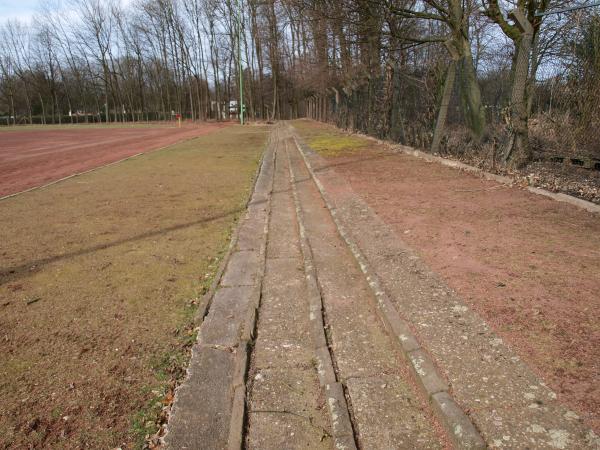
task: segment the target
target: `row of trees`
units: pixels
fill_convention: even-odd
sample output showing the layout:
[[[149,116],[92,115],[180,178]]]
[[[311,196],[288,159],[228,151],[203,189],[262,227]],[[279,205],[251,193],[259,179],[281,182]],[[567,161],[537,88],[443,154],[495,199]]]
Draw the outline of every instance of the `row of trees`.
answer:
[[[376,2],[358,0],[345,3],[341,17],[359,45],[359,57],[353,65],[359,72],[342,68],[332,85],[333,93],[320,90],[310,101],[309,113],[315,118],[334,121],[341,125],[439,152],[444,141],[452,140],[446,123],[461,124],[462,140],[454,141],[456,147],[499,147],[502,160],[513,166],[521,166],[532,158],[531,117],[546,111],[548,106],[537,94],[550,88],[556,104],[562,103],[562,115],[570,117],[563,128],[572,139],[568,146],[575,147],[583,142],[575,139],[574,129],[579,128],[583,134],[591,132],[596,143],[599,121],[597,72],[600,44],[593,39],[598,20],[598,8],[575,9],[590,3],[575,0],[421,0]],[[586,148],[600,158],[600,146]],[[343,42],[334,38],[333,46],[343,46]],[[575,106],[569,97],[576,97],[581,103]]]
[[[40,3],[40,10],[31,23],[7,20],[0,27],[0,109],[8,123],[60,123],[64,121],[127,121],[167,119],[177,113],[192,119],[226,119],[230,113],[230,101],[237,101],[237,86],[239,75],[239,56],[243,61],[241,66],[247,79],[246,106],[251,117],[265,118],[282,115],[281,96],[287,87],[281,73],[284,56],[278,38],[283,32],[283,5],[261,1],[179,0],[139,0],[126,7],[116,0],[77,0],[62,4]],[[284,114],[292,113],[289,106]]]
[[[490,138],[490,122],[503,122],[502,154],[506,161],[517,166],[530,158],[529,119],[541,104],[535,97],[541,71],[545,82],[560,75],[561,87],[570,79],[587,80],[579,85],[594,89],[597,74],[594,63],[581,70],[581,59],[597,59],[598,45],[593,39],[593,23],[576,11],[543,16],[546,11],[586,4],[582,0],[134,0],[125,7],[116,0],[71,0],[67,3],[40,3],[39,12],[31,22],[6,21],[0,25],[0,111],[7,123],[164,120],[176,113],[192,119],[224,119],[236,111],[239,100],[239,78],[243,74],[246,112],[251,118],[272,119],[309,116],[437,151],[447,137],[445,123],[459,120],[475,144]]]

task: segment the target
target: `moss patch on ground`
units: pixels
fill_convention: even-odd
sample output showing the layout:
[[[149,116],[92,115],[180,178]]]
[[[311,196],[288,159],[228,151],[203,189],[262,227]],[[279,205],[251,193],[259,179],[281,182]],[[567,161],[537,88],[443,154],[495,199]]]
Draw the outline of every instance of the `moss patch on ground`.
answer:
[[[248,196],[269,129],[265,126],[248,127],[232,126],[204,136],[40,189],[0,201],[0,324],[2,343],[0,350],[0,444],[2,448],[44,447],[49,448],[136,448],[142,445],[145,436],[153,433],[173,376],[184,369],[189,345],[195,339],[194,318],[201,297],[212,280]]]
[[[371,142],[364,138],[357,136],[349,135],[331,125],[321,123],[304,119],[292,121],[293,125],[311,148],[324,157],[335,157],[352,155],[371,146]]]

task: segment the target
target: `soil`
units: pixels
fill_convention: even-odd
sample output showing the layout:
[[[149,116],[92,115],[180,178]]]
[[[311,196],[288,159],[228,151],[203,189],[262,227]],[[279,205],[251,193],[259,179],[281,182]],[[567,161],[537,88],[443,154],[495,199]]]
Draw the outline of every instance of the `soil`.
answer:
[[[199,125],[187,124],[181,128],[170,126],[163,126],[97,127],[75,126],[45,129],[41,128],[25,128],[2,132],[0,136],[0,197],[15,193],[81,172],[137,154],[161,148],[185,140],[207,134],[226,125],[222,123],[203,123]]]
[[[580,198],[600,205],[600,170],[591,170],[571,165],[567,166],[563,164],[542,161],[530,163],[526,168],[522,170],[518,177],[527,184],[545,189],[554,192],[560,192]]]
[[[348,136],[331,126],[308,121],[298,121],[294,124],[310,146],[312,141],[320,145],[319,152],[349,181],[353,188],[424,260],[437,273],[512,346],[559,395],[559,399],[581,416],[596,432],[600,432],[600,328],[598,320],[600,316],[600,222],[597,215],[570,205],[532,194],[517,187],[511,187],[484,180],[474,175],[394,152],[387,147],[357,137],[348,150],[327,151],[326,141],[335,142],[338,136]]]
[[[187,365],[183,348],[195,339],[193,318],[203,292],[209,284],[226,247],[234,223],[244,206],[269,128],[231,126],[217,132],[40,189],[0,201],[0,397],[0,448],[132,448],[141,446],[145,436],[156,432],[156,422],[164,403],[168,403],[171,373]],[[190,135],[206,132],[205,128],[186,131]]]

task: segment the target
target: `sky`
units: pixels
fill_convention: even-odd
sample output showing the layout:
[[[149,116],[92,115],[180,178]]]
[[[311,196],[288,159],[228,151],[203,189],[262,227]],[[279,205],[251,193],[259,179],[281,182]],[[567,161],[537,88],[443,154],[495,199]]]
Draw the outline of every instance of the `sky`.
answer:
[[[7,19],[17,19],[29,22],[37,10],[38,4],[38,0],[0,0],[0,23],[5,21]]]
[[[39,10],[39,5],[41,0],[0,0],[0,24],[9,19],[18,19],[23,22],[30,22],[33,17]],[[58,7],[65,7],[65,0],[50,0],[50,3]],[[126,6],[130,4],[133,0],[119,0],[121,5]]]

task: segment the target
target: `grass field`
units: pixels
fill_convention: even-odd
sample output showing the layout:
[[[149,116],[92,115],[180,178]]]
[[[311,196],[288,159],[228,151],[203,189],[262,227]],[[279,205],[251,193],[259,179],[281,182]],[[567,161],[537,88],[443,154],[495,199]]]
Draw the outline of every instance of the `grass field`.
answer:
[[[0,448],[44,447],[61,448],[134,448],[140,446],[146,434],[153,433],[171,377],[184,367],[185,345],[194,339],[193,317],[200,297],[212,279],[238,215],[243,210],[267,135],[267,128],[231,126],[186,142],[24,194],[0,201],[0,340]]]
[[[348,135],[339,131],[334,128],[316,122],[305,120],[297,120],[293,122],[295,128],[300,131],[304,139],[306,139],[312,149],[316,151],[324,157],[334,157],[347,156],[358,153],[362,150],[367,150],[369,147],[369,141],[356,136]]]

